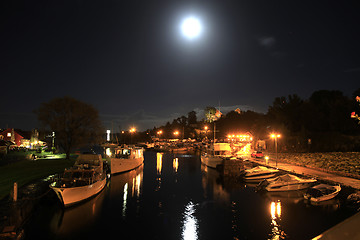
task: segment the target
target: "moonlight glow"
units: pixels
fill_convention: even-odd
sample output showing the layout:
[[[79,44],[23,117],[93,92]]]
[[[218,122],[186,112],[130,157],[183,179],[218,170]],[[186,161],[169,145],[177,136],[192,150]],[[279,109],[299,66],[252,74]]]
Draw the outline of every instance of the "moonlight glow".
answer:
[[[199,19],[198,19],[194,17],[189,17],[185,19],[184,19],[181,24],[181,30],[183,35],[187,38],[191,40],[196,38],[200,35],[202,31],[202,27],[200,22]]]

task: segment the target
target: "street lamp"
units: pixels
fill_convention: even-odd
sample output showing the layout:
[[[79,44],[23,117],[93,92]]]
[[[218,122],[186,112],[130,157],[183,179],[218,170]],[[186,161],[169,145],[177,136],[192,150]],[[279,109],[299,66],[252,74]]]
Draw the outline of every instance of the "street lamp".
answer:
[[[177,137],[179,134],[179,132],[178,131],[174,131],[174,135]]]
[[[277,166],[278,157],[277,144],[277,139],[281,137],[281,135],[279,134],[273,134],[275,133],[271,134],[271,138],[273,138],[275,142],[276,157],[276,168]]]
[[[160,130],[157,132],[157,134],[160,140],[161,135],[163,132],[164,131]]]

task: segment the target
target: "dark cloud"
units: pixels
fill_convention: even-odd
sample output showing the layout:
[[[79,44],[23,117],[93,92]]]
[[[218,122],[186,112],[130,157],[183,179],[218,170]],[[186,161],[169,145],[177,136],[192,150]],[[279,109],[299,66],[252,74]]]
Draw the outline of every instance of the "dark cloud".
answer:
[[[276,43],[276,39],[274,37],[270,36],[266,36],[258,38],[258,43],[262,46],[267,47],[265,48],[270,48],[274,46]]]

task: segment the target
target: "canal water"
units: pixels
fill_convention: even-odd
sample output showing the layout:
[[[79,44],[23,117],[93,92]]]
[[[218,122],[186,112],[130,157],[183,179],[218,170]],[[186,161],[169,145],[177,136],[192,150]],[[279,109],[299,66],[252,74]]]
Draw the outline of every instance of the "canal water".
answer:
[[[64,210],[60,205],[54,194],[48,194],[36,208],[35,212],[25,226],[25,239],[32,239],[175,239],[311,239],[355,213],[354,210],[346,207],[343,200],[338,198],[315,206],[303,201],[301,192],[295,192],[271,194],[255,192],[254,186],[221,178],[215,170],[204,167],[200,162],[200,157],[195,155],[183,155],[167,153],[145,152],[145,158],[144,165],[133,171],[113,176],[103,191],[95,197],[83,203]]]

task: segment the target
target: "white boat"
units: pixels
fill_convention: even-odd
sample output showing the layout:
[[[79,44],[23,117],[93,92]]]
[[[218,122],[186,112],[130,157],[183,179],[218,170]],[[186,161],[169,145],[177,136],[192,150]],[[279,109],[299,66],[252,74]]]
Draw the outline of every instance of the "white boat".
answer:
[[[304,198],[309,200],[312,202],[320,202],[332,199],[333,198],[338,195],[338,194],[341,190],[341,189],[340,185],[334,185],[336,186],[325,184],[319,184],[317,185],[312,187],[308,189],[308,191],[304,194]]]
[[[259,185],[258,187],[268,191],[288,191],[299,190],[308,188],[314,184],[317,180],[315,179],[306,179],[298,177],[294,175],[289,174],[285,174],[272,179],[263,180]]]
[[[103,170],[103,163],[101,155],[89,154],[80,154],[78,158],[73,167],[69,169],[65,169],[63,176],[50,184],[50,188],[54,190],[58,197],[65,207],[72,205],[87,199],[97,194],[105,187],[106,181],[106,175]]]
[[[131,146],[127,146],[125,145],[123,146],[114,146],[106,147],[106,154],[108,161],[110,161],[111,174],[115,174],[132,170],[138,167],[143,164],[144,158],[143,153],[144,149],[140,147]]]
[[[253,168],[245,170],[244,173],[244,180],[248,182],[259,182],[265,179],[273,178],[279,171],[278,169],[269,168],[262,166],[258,166]]]
[[[230,144],[228,143],[213,143],[201,156],[201,162],[205,165],[212,168],[216,168],[217,165],[223,164],[223,160],[227,158],[231,158],[232,157]]]

